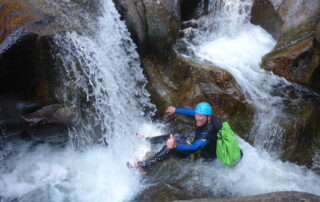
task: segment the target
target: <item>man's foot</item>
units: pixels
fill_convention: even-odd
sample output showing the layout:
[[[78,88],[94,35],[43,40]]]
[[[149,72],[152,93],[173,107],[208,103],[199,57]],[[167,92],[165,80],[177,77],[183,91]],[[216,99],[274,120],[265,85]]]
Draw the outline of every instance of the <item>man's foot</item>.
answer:
[[[127,167],[131,170],[135,169],[133,168],[139,169],[140,173],[145,174],[147,173],[147,171],[141,167],[141,162],[137,161],[139,162],[132,162],[134,163],[127,162]]]
[[[145,139],[146,137],[138,133],[136,133],[136,136],[142,139]]]

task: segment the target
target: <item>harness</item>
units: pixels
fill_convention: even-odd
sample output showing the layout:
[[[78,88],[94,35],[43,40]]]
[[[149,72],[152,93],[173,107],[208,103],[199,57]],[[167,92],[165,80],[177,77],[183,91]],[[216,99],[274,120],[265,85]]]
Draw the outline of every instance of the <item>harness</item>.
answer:
[[[218,138],[217,134],[221,128],[222,127],[222,123],[220,119],[214,115],[211,116],[211,121],[210,123],[206,123],[205,125],[200,127],[196,127],[195,139],[193,140],[195,141],[199,139],[204,139],[209,140],[209,143],[204,147],[195,152],[192,156],[191,154],[191,159],[194,158],[194,159],[199,158],[205,159],[212,158],[216,158],[216,143]]]

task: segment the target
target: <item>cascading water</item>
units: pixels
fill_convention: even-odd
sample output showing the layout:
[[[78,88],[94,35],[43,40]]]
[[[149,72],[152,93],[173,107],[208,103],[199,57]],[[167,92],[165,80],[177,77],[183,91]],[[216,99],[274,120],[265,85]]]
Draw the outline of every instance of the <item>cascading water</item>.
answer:
[[[291,118],[286,112],[286,107],[291,107],[300,102],[303,93],[311,93],[305,89],[260,68],[260,63],[262,56],[269,52],[275,45],[276,41],[261,27],[253,25],[249,22],[252,0],[210,0],[208,8],[210,14],[202,17],[196,21],[186,22],[185,25],[198,23],[197,28],[191,32],[188,28],[189,36],[179,39],[176,48],[185,57],[191,58],[201,63],[218,65],[232,74],[242,89],[248,101],[256,107],[255,122],[250,135],[257,150],[240,139],[241,146],[244,151],[244,159],[234,168],[230,169],[217,165],[214,169],[209,165],[198,165],[187,170],[188,174],[182,171],[177,178],[181,180],[192,173],[192,179],[181,183],[196,195],[204,191],[216,197],[223,196],[239,196],[276,191],[292,190],[303,191],[320,194],[319,190],[314,187],[320,187],[320,176],[291,163],[283,163],[276,158],[282,151],[282,137],[284,130],[278,120],[287,120]],[[271,152],[274,157],[269,157]],[[290,95],[295,94],[294,99]],[[199,174],[199,170],[204,171]]]
[[[79,120],[76,126],[70,130],[70,144],[65,147],[58,145],[43,144],[21,141],[7,144],[0,154],[0,201],[128,201],[147,186],[141,182],[141,175],[128,171],[125,162],[132,160],[149,146],[135,136],[135,133],[153,134],[162,132],[155,125],[150,123],[150,115],[143,113],[147,111],[153,112],[153,107],[149,102],[148,94],[144,88],[146,81],[142,73],[135,48],[111,0],[103,0],[101,7],[102,17],[99,17],[97,22],[93,19],[86,24],[89,30],[74,32],[68,32],[55,36],[53,43],[57,48],[53,55],[61,69],[60,91],[57,92],[57,97],[61,97],[65,104],[77,110]],[[291,190],[304,191],[319,194],[319,176],[310,171],[290,163],[284,163],[271,157],[265,151],[259,151],[240,139],[240,143],[245,155],[242,161],[235,168],[227,168],[218,162],[179,162],[177,166],[154,170],[160,174],[151,175],[151,185],[163,181],[173,190],[184,189],[189,198],[203,197],[238,196],[276,191]],[[266,104],[270,107],[278,103],[281,110],[282,98],[271,97],[267,94],[260,94],[261,83],[251,91],[252,83],[240,80],[247,77],[255,80],[251,73],[256,71],[259,79],[274,83],[271,78],[278,79],[286,85],[286,81],[256,68],[262,55],[271,49],[275,42],[271,37],[260,28],[246,23],[240,23],[233,35],[228,37],[223,33],[215,36],[208,27],[199,31],[197,46],[189,46],[197,57],[212,61],[210,55],[206,54],[204,46],[216,40],[233,41],[243,30],[242,39],[259,37],[242,55],[248,60],[238,59],[226,51],[226,57],[235,61],[226,66],[222,53],[220,56],[221,66],[226,68],[238,62],[243,69],[235,69],[235,77],[244,90],[249,100],[254,104],[260,99],[262,113]],[[82,16],[79,21],[67,18],[73,15],[68,13],[70,5],[74,10],[80,8],[71,1],[48,1],[49,7],[57,10],[62,9],[67,24],[79,23],[83,20],[91,17],[82,9]],[[248,11],[250,4],[246,1],[240,1],[246,5],[242,12]],[[244,31],[243,26],[253,31],[254,37]],[[246,52],[255,48],[257,49],[250,58]],[[220,10],[211,1],[211,9]],[[242,76],[241,71],[247,71],[247,76]],[[271,113],[270,118],[279,117]],[[233,7],[232,1],[225,0]],[[105,147],[104,140],[110,145]],[[264,140],[257,140],[257,145]],[[245,69],[252,66],[253,70]],[[268,130],[264,128],[255,130]],[[156,183],[152,182],[154,176]],[[270,99],[272,104],[268,104]]]
[[[271,95],[275,86],[287,84],[285,80],[261,69],[259,65],[262,56],[270,51],[275,44],[275,40],[261,28],[253,25],[249,23],[249,16],[251,8],[251,0],[244,1],[236,0],[232,1],[228,0],[225,1],[210,1],[209,7],[209,11],[216,11],[209,15],[206,26],[200,27],[200,32],[194,39],[196,45],[190,44],[191,53],[199,60],[211,62],[225,69],[233,75],[247,97],[249,102],[256,106],[257,111],[255,119],[255,125],[252,131],[254,134],[254,141],[255,145],[264,147],[271,151],[275,149],[280,153],[282,142],[281,135],[283,130],[275,120],[280,119],[283,115],[283,98]]]
[[[200,62],[218,65],[232,74],[241,87],[247,98],[248,102],[252,104],[256,107],[255,124],[252,130],[250,137],[253,141],[255,146],[264,148],[276,155],[281,154],[283,142],[282,137],[284,130],[279,121],[292,118],[285,113],[286,107],[295,105],[301,98],[303,93],[313,93],[297,85],[287,82],[286,80],[260,68],[260,63],[262,56],[271,51],[277,42],[268,33],[259,26],[252,25],[249,21],[252,2],[251,0],[225,0],[221,1],[215,0],[210,0],[208,9],[211,14],[204,19],[198,20],[202,23],[196,31],[196,35],[191,42],[183,38],[178,42],[178,46],[187,46],[188,50],[183,55],[187,57],[192,57]],[[290,94],[295,94],[295,96],[290,96]]]
[[[98,18],[98,23],[94,23],[92,29],[81,34],[72,31],[54,36],[53,42],[56,49],[53,53],[61,72],[59,90],[56,97],[62,98],[66,105],[75,109],[78,113],[76,126],[70,129],[70,142],[66,148],[54,145],[25,142],[8,143],[1,153],[0,195],[3,201],[17,200],[22,201],[119,201],[128,200],[144,187],[140,184],[140,175],[130,172],[125,165],[128,160],[132,161],[149,146],[134,134],[147,132],[154,133],[160,133],[160,129],[151,123],[150,118],[155,108],[149,101],[149,93],[145,90],[146,80],[141,69],[138,55],[127,31],[111,0],[106,0],[102,3],[102,16]],[[61,3],[46,1],[49,6],[62,11],[68,6],[75,7],[71,2],[67,5]],[[72,23],[70,19],[66,22]]]

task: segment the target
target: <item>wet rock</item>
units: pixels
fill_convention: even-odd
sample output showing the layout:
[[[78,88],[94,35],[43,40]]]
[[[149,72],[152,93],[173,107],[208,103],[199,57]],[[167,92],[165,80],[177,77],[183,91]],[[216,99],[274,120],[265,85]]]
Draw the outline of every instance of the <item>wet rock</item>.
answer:
[[[96,18],[99,14],[100,3],[97,0],[86,2],[75,0],[57,3],[53,1],[39,0],[40,1],[28,0],[22,1],[16,0],[8,1],[4,0],[0,0],[0,95],[16,95],[22,103],[35,103],[36,109],[54,103],[64,103],[63,93],[59,93],[64,85],[61,80],[61,75],[63,66],[59,60],[53,57],[57,51],[57,47],[53,41],[57,36],[61,36],[70,30],[89,35],[94,31],[89,28],[95,28]],[[58,108],[51,114],[46,114],[39,116],[39,112],[27,115],[24,119],[28,122],[33,122],[35,125],[32,126],[22,121],[21,114],[27,114],[35,110],[35,106],[30,109],[18,110],[14,118],[8,117],[2,119],[6,128],[15,126],[14,129],[21,126],[15,123],[22,123],[21,128],[32,136],[37,137],[43,135],[50,138],[59,134],[63,134],[56,140],[66,137],[67,126],[70,120],[70,112],[64,108]],[[16,106],[9,106],[14,111]],[[44,124],[35,124],[39,122]]]
[[[51,35],[65,29],[61,28],[58,29],[54,21],[55,18],[48,13],[40,12],[41,2],[31,4],[33,1],[14,1],[0,1],[2,4],[2,8],[0,12],[1,20],[0,55],[0,94],[18,94],[26,100],[34,101],[40,104],[45,105],[56,101],[54,94],[54,83],[52,82],[56,76],[56,71],[52,64],[52,56],[50,50],[50,45]]]
[[[32,113],[31,113],[21,116],[24,120],[32,126],[32,125],[41,124],[45,124],[52,123],[68,125],[72,123],[75,117],[75,112],[61,104],[53,104],[51,105],[45,106],[38,110]]]
[[[177,39],[181,21],[180,16],[180,0],[146,0],[140,1],[134,0],[114,0],[120,13],[121,13],[126,22],[127,26],[133,37],[133,39],[136,43],[138,45],[139,51],[142,55],[146,55],[152,52],[162,57],[166,56]]]
[[[122,17],[125,21],[129,31],[130,31],[132,38],[137,45],[140,53],[145,54],[148,50],[148,44],[147,21],[145,11],[144,1],[130,0],[114,0],[117,9],[122,16]]]
[[[0,145],[10,139],[23,136],[26,135],[25,130],[25,126],[23,122],[20,117],[21,112],[25,110],[25,104],[21,102],[19,98],[15,96],[0,96]]]
[[[176,53],[171,55],[166,63],[162,63],[154,57],[148,57],[142,63],[149,81],[149,90],[152,95],[152,102],[156,104],[160,117],[168,106],[171,105],[178,107],[190,107],[194,108],[197,103],[201,101],[206,101],[212,104],[214,109],[214,113],[218,115],[222,120],[230,122],[236,132],[242,135],[249,131],[252,125],[253,111],[253,107],[247,103],[244,96],[234,78],[227,72],[217,67],[202,65],[182,57]],[[190,123],[193,123],[193,119],[191,119],[181,116],[181,118]]]
[[[96,18],[100,13],[99,7],[101,7],[99,1],[95,0],[86,2],[75,0],[57,3],[53,1],[39,0],[40,1],[28,0],[22,1],[16,0],[8,1],[4,0],[0,0],[1,5],[0,14],[0,94],[14,93],[23,95],[27,100],[35,101],[41,105],[46,105],[58,102],[57,100],[61,101],[55,94],[58,83],[59,77],[58,73],[61,72],[61,64],[57,64],[53,57],[53,54],[56,48],[53,42],[53,38],[58,35],[62,35],[70,30],[89,35],[93,31],[97,22]]]
[[[276,40],[278,40],[280,36],[281,22],[281,20],[273,5],[270,1],[260,0],[254,0],[253,3],[251,13],[251,20],[250,18],[251,23],[259,25],[269,32]]]
[[[289,113],[292,118],[290,118],[287,120],[282,120],[280,124],[285,128],[284,142],[283,149],[283,154],[281,159],[285,161],[290,161],[295,163],[299,165],[303,165],[316,170],[320,168],[319,165],[315,164],[317,159],[315,159],[320,153],[320,127],[319,123],[320,117],[320,112],[319,103],[301,103],[299,106],[293,109],[291,108]]]
[[[262,65],[263,68],[271,71],[278,75],[285,77],[289,81],[320,87],[320,69],[320,49],[319,40],[317,34],[317,30],[319,25],[320,11],[320,2],[316,0],[307,1],[307,0],[284,1],[280,0],[268,0],[270,1],[255,0],[252,9],[252,22],[260,25],[272,34],[278,41],[273,50],[263,58]]]
[[[201,15],[208,14],[207,12],[208,12],[209,1],[207,0],[203,1],[197,0],[181,0],[181,17],[183,21],[187,21],[192,19],[196,19],[200,17]]]
[[[265,202],[274,201],[272,202],[293,201],[309,201],[311,202],[320,200],[320,196],[308,193],[303,192],[289,191],[285,191],[283,192],[276,192],[264,194],[260,194],[251,196],[235,198],[228,198],[230,199],[224,198],[214,198],[186,200],[182,200],[179,202],[241,202],[255,202],[253,201]]]
[[[68,135],[68,127],[64,125],[60,124],[55,124],[49,123],[51,124],[39,125],[31,126],[27,126],[25,130],[26,130],[27,134],[32,138],[32,140],[43,142],[58,144],[65,144],[68,140],[69,136]]]
[[[263,68],[283,77],[290,81],[318,88],[320,87],[320,45],[319,36],[320,2],[315,0],[308,1],[304,0],[287,1],[279,0],[271,0],[265,1],[259,0],[255,0],[252,9],[252,22],[260,25],[272,34],[278,41],[276,45],[272,51],[263,57],[262,64]],[[279,121],[279,123],[285,130],[283,138],[284,142],[282,160],[296,163],[300,165],[304,165],[310,168],[314,166],[315,161],[313,159],[320,153],[319,142],[320,138],[318,124],[320,116],[316,116],[319,112],[318,104],[313,102],[304,103],[300,101],[299,107],[293,106],[287,108],[288,119]]]
[[[40,107],[35,103],[26,103],[21,101],[18,97],[14,96],[10,96],[4,97],[0,96],[0,145],[8,141],[13,141],[18,138],[24,138],[28,137],[38,141],[42,141],[54,143],[65,143],[68,139],[68,127],[73,123],[75,115],[74,111],[60,104],[55,104],[43,107],[34,112],[30,113],[29,112]],[[28,115],[22,116],[20,115],[25,113]]]
[[[287,80],[298,83],[312,85],[316,87],[320,87],[320,78],[319,80],[320,70],[320,49],[319,42],[313,37],[309,37],[287,48],[274,51],[266,55],[263,59],[262,65],[264,69],[273,71],[276,74],[285,77]]]
[[[49,37],[40,37],[33,33],[23,33],[17,41],[0,55],[0,81],[1,85],[0,90],[0,94],[19,94],[23,99],[39,103],[41,105],[49,104],[56,101],[54,94],[55,81],[57,74],[52,62],[52,57],[50,51],[50,41]]]
[[[185,193],[181,192],[178,188],[173,186],[169,184],[161,184],[163,183],[152,186],[148,188],[149,189],[144,190],[142,194],[135,198],[136,202],[137,201],[145,202],[154,201],[154,199],[157,199],[157,201],[169,201],[185,199]]]
[[[68,128],[73,122],[76,116],[74,111],[72,109],[65,106],[61,104],[54,104],[45,106],[38,110],[34,112],[21,116],[21,117],[26,123],[26,131],[34,140],[41,141],[56,143],[65,143],[68,139]]]

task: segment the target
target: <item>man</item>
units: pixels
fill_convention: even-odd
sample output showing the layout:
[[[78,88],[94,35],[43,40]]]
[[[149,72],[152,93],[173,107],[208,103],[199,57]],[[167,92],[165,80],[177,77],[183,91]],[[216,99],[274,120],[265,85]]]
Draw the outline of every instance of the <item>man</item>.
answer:
[[[194,141],[188,145],[186,136],[178,136],[174,138],[171,133],[165,147],[164,147],[157,153],[143,162],[135,162],[130,166],[140,168],[141,173],[144,173],[158,162],[164,159],[169,153],[173,153],[178,156],[183,157],[193,156],[200,157],[206,159],[216,159],[216,154],[217,132],[221,129],[222,125],[221,120],[212,113],[212,108],[210,104],[206,102],[200,102],[194,110],[191,108],[176,108],[172,106],[168,107],[165,112],[169,115],[176,113],[182,114],[187,116],[191,116],[195,118],[195,134]]]

